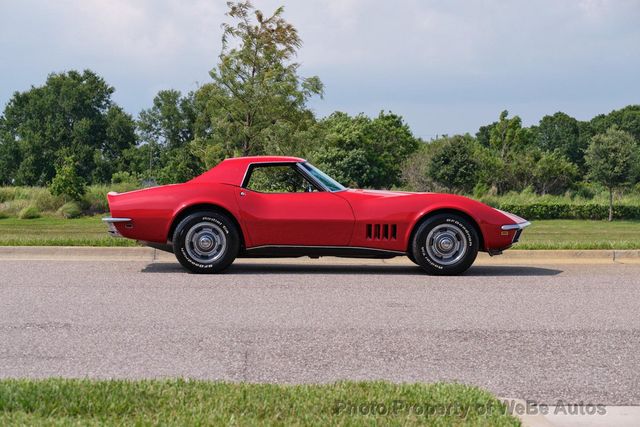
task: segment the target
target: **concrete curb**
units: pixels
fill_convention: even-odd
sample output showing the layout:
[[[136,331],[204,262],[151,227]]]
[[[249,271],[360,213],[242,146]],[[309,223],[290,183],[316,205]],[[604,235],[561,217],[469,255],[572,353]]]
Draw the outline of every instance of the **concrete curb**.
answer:
[[[70,246],[0,246],[0,260],[39,260],[136,261],[176,261],[173,254],[146,247],[92,247]],[[640,263],[640,250],[508,250],[502,256],[490,257],[485,253],[479,253],[476,263],[493,265],[542,263],[547,264],[606,264],[610,263],[631,264]],[[345,263],[357,263],[380,262],[375,260],[324,257],[312,262]],[[305,258],[263,259],[247,259],[253,262],[286,263],[291,263],[301,259],[306,263],[311,260]],[[389,264],[403,264],[409,262],[404,256],[382,261]]]

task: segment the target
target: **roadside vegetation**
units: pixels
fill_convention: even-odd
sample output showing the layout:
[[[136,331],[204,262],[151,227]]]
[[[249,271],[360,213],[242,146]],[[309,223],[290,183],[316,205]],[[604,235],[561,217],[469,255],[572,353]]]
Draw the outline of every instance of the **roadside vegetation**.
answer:
[[[603,220],[536,220],[523,233],[520,242],[513,246],[513,249],[579,249],[583,250],[592,249],[640,249],[640,220],[628,221],[623,220],[610,222]]]
[[[515,249],[640,249],[640,220],[621,220],[610,222],[602,220],[537,220],[523,233],[521,241],[512,248]],[[74,219],[65,219],[61,217],[45,215],[35,219],[25,220],[15,217],[0,219],[0,246],[137,246],[136,242],[126,239],[113,238],[107,234],[105,224],[100,220],[103,215],[85,216]]]
[[[385,382],[344,382],[322,385],[295,385],[253,384],[174,380],[106,381],[50,379],[44,380],[9,380],[0,380],[0,424],[7,425],[281,425],[371,425],[380,423],[386,425],[469,425],[518,426],[520,421],[507,413],[505,406],[489,393],[475,387],[456,384],[393,384]]]
[[[137,242],[127,239],[117,239],[108,235],[106,226],[101,220],[101,215],[89,216],[73,219],[66,219],[58,217],[45,216],[29,220],[24,220],[17,218],[8,218],[0,220],[0,246],[135,246]]]
[[[32,219],[42,216],[72,219],[81,217],[107,213],[109,211],[106,194],[110,191],[122,192],[132,190],[140,187],[139,182],[120,182],[109,185],[94,185],[83,188],[82,195],[76,200],[70,200],[62,194],[54,195],[49,189],[41,187],[0,187],[0,219],[9,218]],[[31,212],[30,216],[25,216],[24,212]]]

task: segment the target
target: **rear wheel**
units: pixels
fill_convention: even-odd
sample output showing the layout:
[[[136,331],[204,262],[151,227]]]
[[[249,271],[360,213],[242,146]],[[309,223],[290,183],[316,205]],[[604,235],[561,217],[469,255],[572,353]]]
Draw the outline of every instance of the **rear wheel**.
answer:
[[[239,232],[234,222],[225,215],[214,211],[208,211],[194,213],[183,219],[177,226],[173,236],[174,253],[182,266],[195,273],[215,273],[223,271],[236,259],[240,246],[240,239]]]
[[[411,251],[414,259],[427,273],[437,275],[454,275],[462,273],[472,265],[479,249],[479,242],[478,233],[473,225],[465,218],[459,215],[446,213],[436,215],[424,221],[417,230],[413,238]]]

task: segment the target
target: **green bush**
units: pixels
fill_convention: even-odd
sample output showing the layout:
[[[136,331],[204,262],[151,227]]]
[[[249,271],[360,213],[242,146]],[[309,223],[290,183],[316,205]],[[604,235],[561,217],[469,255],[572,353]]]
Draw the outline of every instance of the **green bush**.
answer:
[[[14,200],[28,200],[32,198],[34,191],[40,190],[40,187],[31,187],[9,186],[4,187],[0,187],[0,203],[2,203]]]
[[[38,209],[34,206],[31,205],[24,208],[19,212],[18,217],[21,219],[33,219],[38,218],[40,217],[40,213]]]
[[[9,215],[5,212],[0,210],[0,219],[5,219],[9,217]]]
[[[54,212],[58,210],[64,203],[64,198],[61,196],[55,196],[48,191],[47,189],[43,188],[33,188],[32,198],[30,198],[33,202],[34,206],[41,212]]]
[[[5,202],[0,204],[0,211],[4,213],[9,216],[17,216],[20,211],[30,205],[30,201],[21,199],[13,200],[9,200]]]
[[[61,216],[68,219],[75,218],[81,216],[83,211],[79,203],[71,201],[73,202],[68,202],[63,205],[58,211]]]
[[[108,205],[106,195],[109,190],[107,186],[89,186],[87,190],[82,199],[82,203],[89,214],[103,213],[108,212]]]
[[[58,196],[62,196],[68,200],[81,200],[86,190],[86,184],[83,178],[79,176],[76,167],[75,160],[71,157],[67,157],[62,165],[56,168],[56,174],[51,183],[50,190],[53,195]]]
[[[492,206],[502,210],[513,213],[529,220],[544,219],[580,219],[603,220],[608,218],[608,205],[589,203],[585,204],[551,203],[547,204],[541,203],[521,204],[499,203]],[[640,219],[640,205],[618,205],[614,207],[614,218],[619,219]]]
[[[95,185],[87,187],[87,190],[82,199],[82,204],[84,205],[84,209],[90,214],[105,213],[109,211],[107,197],[107,193],[111,191],[119,192],[120,193],[140,189],[141,187],[139,182],[121,182],[121,183],[109,185]]]
[[[112,175],[111,182],[113,184],[126,184],[139,185],[140,181],[138,176],[125,171],[116,172]]]
[[[15,188],[17,187],[0,187],[0,203],[4,203],[10,200],[13,200],[15,195]]]

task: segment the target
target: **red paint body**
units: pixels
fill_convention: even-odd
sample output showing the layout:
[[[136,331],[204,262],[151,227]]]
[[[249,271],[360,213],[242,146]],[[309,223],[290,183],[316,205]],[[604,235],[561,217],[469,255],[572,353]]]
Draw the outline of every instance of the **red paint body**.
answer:
[[[510,247],[516,230],[502,231],[501,226],[526,221],[516,216],[500,211],[468,198],[450,194],[363,190],[349,190],[334,192],[286,193],[261,193],[242,188],[242,183],[250,163],[297,163],[305,160],[292,157],[246,157],[225,160],[214,168],[186,183],[161,186],[119,194],[109,193],[108,200],[112,217],[131,218],[131,222],[114,224],[123,237],[150,242],[164,244],[171,241],[173,228],[181,215],[197,206],[222,208],[235,218],[241,229],[245,249],[269,245],[324,246],[342,246],[380,249],[405,253],[409,249],[412,230],[420,220],[432,213],[443,210],[455,211],[465,214],[475,222],[482,237],[482,250],[494,252]],[[377,236],[376,227],[380,230]]]

